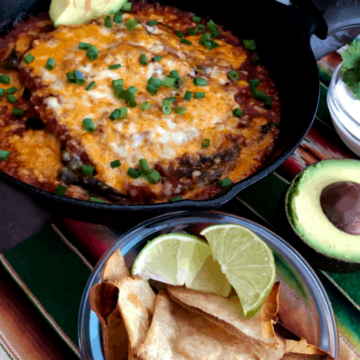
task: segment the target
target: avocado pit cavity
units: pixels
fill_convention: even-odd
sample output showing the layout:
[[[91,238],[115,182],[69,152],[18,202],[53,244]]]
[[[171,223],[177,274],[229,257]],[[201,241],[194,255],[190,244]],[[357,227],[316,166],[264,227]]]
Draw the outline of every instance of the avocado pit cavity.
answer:
[[[352,235],[360,235],[360,184],[358,183],[347,181],[333,183],[324,188],[320,197],[320,203],[323,211],[331,223],[340,230]]]

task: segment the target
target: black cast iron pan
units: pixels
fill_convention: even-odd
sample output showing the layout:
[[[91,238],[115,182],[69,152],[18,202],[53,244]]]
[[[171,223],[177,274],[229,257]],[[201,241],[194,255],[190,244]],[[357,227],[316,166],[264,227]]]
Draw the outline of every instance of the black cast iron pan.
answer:
[[[269,0],[242,0],[212,3],[205,0],[158,0],[162,3],[175,6],[181,9],[193,12],[200,16],[208,16],[216,22],[222,24],[243,38],[255,38],[257,43],[257,51],[268,68],[280,94],[282,109],[281,134],[271,156],[261,170],[248,178],[236,184],[229,190],[214,198],[202,201],[186,200],[178,202],[147,205],[118,205],[93,203],[55,195],[26,184],[1,172],[1,178],[36,198],[45,208],[62,216],[97,223],[113,223],[125,218],[138,220],[142,217],[178,210],[209,210],[218,208],[233,198],[242,190],[270,174],[292,154],[305,136],[311,125],[316,113],[319,97],[319,79],[316,61],[309,44],[310,36],[314,33],[321,38],[325,38],[328,32],[328,26],[321,12],[325,15],[323,1],[318,0],[323,6],[317,7],[309,0],[299,0],[299,5],[288,6]],[[9,19],[18,19],[27,14],[36,14],[48,10],[50,1],[38,0],[0,0],[0,23],[4,23],[3,30],[11,29],[12,23]],[[345,5],[343,0],[344,10],[353,7],[360,12],[360,5]]]

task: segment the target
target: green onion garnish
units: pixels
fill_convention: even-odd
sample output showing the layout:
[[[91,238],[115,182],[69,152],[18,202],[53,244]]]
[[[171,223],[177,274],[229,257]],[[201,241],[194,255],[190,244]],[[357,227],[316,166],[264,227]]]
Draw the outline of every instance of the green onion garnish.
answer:
[[[91,90],[95,85],[96,84],[95,81],[92,81],[86,88],[87,91]]]
[[[205,148],[209,147],[210,143],[210,139],[206,139],[208,138],[204,139],[203,138],[201,145],[204,149]]]
[[[96,128],[94,123],[92,119],[90,118],[85,118],[83,121],[83,129],[88,132],[92,132],[95,131]]]
[[[173,102],[177,99],[175,97],[172,97],[164,99],[170,101],[171,104]]]
[[[201,17],[197,16],[193,16],[192,20],[197,21],[195,22],[199,22],[203,19]]]
[[[219,44],[215,41],[211,39],[210,38],[210,34],[208,33],[206,33],[201,36],[199,43],[205,46],[205,48],[209,51],[215,48],[219,47]]]
[[[162,58],[162,56],[157,56],[152,59],[154,62],[157,62],[161,60]]]
[[[171,105],[164,105],[162,108],[162,112],[167,115],[169,115],[171,112]]]
[[[248,40],[244,39],[243,42],[243,44],[245,48],[250,50],[254,50],[256,49],[256,45],[255,40]]]
[[[206,79],[198,78],[194,78],[193,81],[194,85],[199,86],[205,86],[207,85],[207,81]]]
[[[118,80],[113,80],[112,83],[112,87],[113,89],[118,86],[119,86],[123,87],[124,85],[124,80],[122,79],[116,79]]]
[[[66,75],[68,83],[75,83],[76,81],[75,77],[73,72],[70,72],[66,73]]]
[[[157,87],[157,88],[161,86],[162,82],[161,80],[153,77],[151,77],[148,81],[148,85],[151,85]]]
[[[179,38],[183,38],[183,33],[180,29],[179,31],[176,31],[175,33]]]
[[[195,92],[194,94],[194,98],[197,99],[205,98],[205,93],[203,92]]]
[[[186,111],[184,108],[180,107],[175,107],[175,111],[174,109],[175,113],[177,113],[179,115],[184,115]]]
[[[162,82],[162,86],[167,87],[165,88],[170,88],[174,85],[175,79],[173,78],[167,77],[166,76]]]
[[[184,99],[188,101],[190,101],[192,97],[193,93],[189,91],[186,91],[185,96],[184,94]]]
[[[239,73],[237,71],[233,70],[231,71],[229,71],[227,75],[228,75],[229,79],[233,80],[234,81],[238,80],[239,78]]]
[[[88,176],[92,176],[93,175],[94,167],[86,165],[83,165],[82,168],[82,173],[83,173]]]
[[[127,91],[131,92],[132,94],[136,94],[138,90],[137,87],[133,86],[131,86]]]
[[[83,50],[87,50],[91,45],[92,44],[80,42],[78,48]]]
[[[266,108],[270,108],[272,105],[272,100],[270,96],[266,96],[265,101],[265,106]]]
[[[260,82],[259,79],[251,79],[253,80],[249,80],[249,84],[250,84],[251,91],[255,91],[257,86],[261,83]]]
[[[10,87],[12,88],[9,88],[6,90],[7,94],[11,94],[16,92],[19,90],[15,87]]]
[[[126,24],[127,29],[130,31],[134,31],[136,27],[138,24],[137,20],[133,19],[130,19]]]
[[[144,101],[141,105],[141,110],[144,111],[150,108],[150,103],[148,101]]]
[[[120,109],[115,109],[110,115],[110,117],[109,115],[110,120],[114,121],[118,119],[120,116]]]
[[[93,61],[97,59],[99,51],[97,47],[93,45],[90,45],[88,48],[88,49],[86,53],[87,57],[91,60],[93,60]]]
[[[113,19],[114,23],[121,23],[122,21],[122,19],[123,15],[121,11],[117,11],[119,12],[115,12],[114,15]]]
[[[49,58],[47,61],[46,65],[45,66],[46,69],[50,71],[54,69],[55,64],[55,60],[53,58]]]
[[[256,90],[252,92],[253,97],[256,98],[265,100],[267,96],[266,94],[257,90]]]
[[[55,190],[55,194],[60,196],[64,196],[66,192],[67,188],[66,186],[62,185],[58,185]]]
[[[125,11],[130,11],[132,6],[132,3],[128,2],[127,2],[123,5],[122,10]]]
[[[75,79],[75,80],[78,85],[81,85],[85,83],[85,79],[84,76],[81,71],[75,70],[73,71]]]
[[[151,173],[151,170],[148,164],[146,159],[140,159],[139,162],[140,167],[142,175],[147,175]]]
[[[7,96],[8,102],[9,100],[12,104],[13,103],[17,101],[17,99],[14,95],[10,94]]]
[[[120,118],[123,119],[126,117],[127,113],[127,107],[121,107],[120,110]]]
[[[206,29],[204,25],[202,24],[198,24],[200,25],[197,25],[195,29],[196,33],[200,34],[205,33]]]
[[[257,55],[253,57],[253,62],[255,66],[259,65],[260,64],[260,60],[259,55],[258,57]]]
[[[154,20],[151,20],[147,23],[151,26],[153,26],[158,24],[158,21]]]
[[[155,95],[157,94],[158,90],[158,88],[153,85],[149,84],[146,88],[146,89],[150,94]]]
[[[190,28],[187,29],[188,34],[193,36],[197,34],[196,33],[194,29]]]
[[[216,23],[214,23],[211,19],[207,24],[208,29],[213,32],[216,28],[217,30],[217,26]]]
[[[182,38],[180,42],[185,44],[190,45],[192,44],[192,42],[184,38]]]
[[[7,160],[11,153],[8,151],[4,150],[0,150],[0,161],[5,161]]]
[[[169,77],[175,79],[180,79],[180,78],[179,74],[177,70],[172,70],[170,73]]]
[[[232,182],[229,178],[226,178],[222,179],[220,182],[219,180],[219,184],[223,189],[224,187],[224,189],[229,187],[232,186],[233,183]]]
[[[163,100],[162,105],[163,106],[172,106],[172,101],[169,101],[171,100],[167,98]]]
[[[221,31],[217,29],[215,29],[211,34],[211,38],[215,39],[216,38],[221,34]]]
[[[152,170],[150,174],[146,176],[146,178],[150,183],[155,184],[159,181],[160,177],[160,175],[158,171],[154,170]]]
[[[3,96],[5,93],[5,89],[1,88],[0,89],[0,96]]]
[[[35,60],[34,56],[31,54],[27,54],[29,55],[26,55],[23,59],[26,64],[28,64]]]
[[[241,117],[243,115],[243,111],[241,109],[237,108],[236,107],[233,111],[233,115],[236,117]]]
[[[13,109],[12,110],[12,114],[16,116],[23,116],[24,114],[24,110],[15,108]]]
[[[91,197],[88,199],[92,202],[101,203],[106,203],[104,200],[96,198],[97,197]]]
[[[178,197],[176,197],[169,200],[170,202],[174,202],[179,201],[184,199],[180,196]]]
[[[140,64],[143,65],[148,65],[148,62],[145,54],[141,54],[140,59]]]
[[[107,15],[106,17],[105,15],[104,25],[105,27],[110,28],[112,27],[112,21],[111,16]]]
[[[113,88],[115,96],[118,98],[120,98],[120,95],[124,90],[123,86],[119,85],[120,86],[116,86]]]
[[[121,68],[121,64],[120,63],[118,64],[114,64],[109,66],[110,71],[111,70],[114,70],[120,68]]]
[[[110,163],[112,169],[113,168],[120,167],[121,165],[121,164],[120,160],[115,160]]]
[[[8,85],[9,83],[10,85],[10,77],[6,75],[1,75],[0,78],[0,83]]]
[[[138,170],[130,167],[127,172],[127,175],[132,178],[135,179],[139,178],[141,174],[142,173]]]

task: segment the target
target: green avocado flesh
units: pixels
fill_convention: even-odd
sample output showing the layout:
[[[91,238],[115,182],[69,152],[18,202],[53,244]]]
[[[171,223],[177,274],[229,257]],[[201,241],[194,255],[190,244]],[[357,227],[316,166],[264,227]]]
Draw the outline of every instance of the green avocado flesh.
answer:
[[[353,235],[345,232],[339,229],[329,221],[323,210],[320,202],[320,198],[323,190],[331,184],[342,182],[349,182],[360,183],[360,161],[343,159],[345,160],[325,160],[310,166],[296,177],[290,187],[286,199],[286,209],[288,218],[293,228],[300,238],[309,246],[319,253],[323,254],[328,257],[351,263],[360,263],[360,235]]]

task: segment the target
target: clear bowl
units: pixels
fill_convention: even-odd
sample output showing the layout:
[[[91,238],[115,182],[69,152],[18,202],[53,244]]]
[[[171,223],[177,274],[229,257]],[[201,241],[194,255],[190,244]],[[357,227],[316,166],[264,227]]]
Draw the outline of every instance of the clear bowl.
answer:
[[[338,355],[338,337],[335,317],[328,297],[319,279],[308,263],[304,260],[300,254],[285,241],[274,233],[263,227],[251,221],[237,216],[215,211],[210,212],[176,212],[162,215],[146,221],[133,228],[121,237],[117,243],[104,254],[95,267],[86,285],[81,302],[78,323],[78,333],[81,358],[85,360],[103,360],[101,327],[96,315],[90,308],[88,298],[90,288],[100,281],[103,267],[106,260],[114,250],[121,249],[128,267],[130,268],[138,254],[148,241],[159,235],[174,232],[185,232],[197,235],[202,228],[214,224],[232,223],[242,225],[247,227],[259,235],[273,249],[277,267],[277,276],[282,283],[280,297],[280,307],[279,318],[282,324],[298,335],[306,338],[308,342],[320,347],[329,352],[336,360]]]

